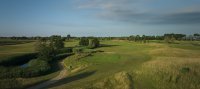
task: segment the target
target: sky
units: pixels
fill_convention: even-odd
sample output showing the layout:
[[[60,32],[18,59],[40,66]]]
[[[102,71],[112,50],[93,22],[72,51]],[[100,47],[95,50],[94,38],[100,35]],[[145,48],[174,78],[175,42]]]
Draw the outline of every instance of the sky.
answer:
[[[127,36],[139,34],[140,35],[162,35],[165,33],[178,33],[187,34],[200,33],[200,0],[0,0],[0,36],[41,36],[60,35],[65,36],[70,33],[73,36]]]

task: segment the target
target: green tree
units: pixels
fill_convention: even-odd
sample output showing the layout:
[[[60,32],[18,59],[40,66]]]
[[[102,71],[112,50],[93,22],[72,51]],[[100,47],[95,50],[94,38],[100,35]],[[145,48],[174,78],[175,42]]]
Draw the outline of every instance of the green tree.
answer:
[[[135,43],[136,42],[140,41],[140,35],[136,35],[135,39]]]
[[[67,36],[67,40],[70,40],[71,36],[69,33]]]
[[[143,34],[142,39],[143,43],[146,43],[146,36],[144,35]]]
[[[54,35],[50,37],[50,45],[54,50],[58,50],[59,49],[64,48],[64,41],[61,36]]]
[[[47,41],[48,40],[42,39],[40,39],[40,40],[36,42],[36,47],[35,48],[38,53],[38,58],[41,59],[45,60],[46,61],[51,61],[55,55],[55,51],[52,46],[49,45]]]
[[[88,44],[89,48],[95,48],[99,47],[100,43],[98,39],[96,38],[91,39],[89,41],[89,46]]]
[[[165,36],[164,40],[166,41],[164,42],[170,43],[174,43],[175,39],[176,40],[174,36],[172,35],[168,36]]]
[[[79,45],[84,46],[88,46],[89,44],[89,39],[84,37],[80,39],[79,44]]]

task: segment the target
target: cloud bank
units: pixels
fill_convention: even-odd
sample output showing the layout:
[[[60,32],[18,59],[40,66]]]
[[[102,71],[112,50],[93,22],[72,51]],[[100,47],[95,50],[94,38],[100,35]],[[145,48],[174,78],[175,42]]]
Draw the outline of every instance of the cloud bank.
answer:
[[[179,1],[181,0],[167,0],[169,1],[163,0],[86,0],[83,2],[82,2],[79,0],[76,1],[79,2],[77,8],[81,9],[85,9],[98,10],[93,14],[97,17],[101,19],[113,20],[118,21],[129,22],[133,23],[152,24],[200,24],[200,10],[197,8],[200,8],[200,6],[197,4],[193,4],[191,5],[186,3],[189,2],[185,0]],[[192,1],[194,2],[196,1],[197,3],[200,1],[194,0]],[[176,1],[176,4],[172,4],[175,3]],[[166,1],[166,5],[165,3]]]

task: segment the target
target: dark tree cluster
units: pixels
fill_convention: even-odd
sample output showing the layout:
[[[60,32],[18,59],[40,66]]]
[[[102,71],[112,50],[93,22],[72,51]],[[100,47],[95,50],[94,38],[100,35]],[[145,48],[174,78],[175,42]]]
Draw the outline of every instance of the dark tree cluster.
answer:
[[[98,39],[96,38],[91,39],[89,40],[89,44],[88,47],[91,48],[96,48],[100,46],[100,43]]]
[[[50,40],[42,39],[40,39],[36,44],[36,50],[38,53],[38,58],[49,62],[50,61],[58,54],[59,50],[62,50],[60,49],[64,48],[64,41],[61,36],[54,36],[56,35],[52,36],[51,35]]]
[[[132,41],[138,42],[145,43],[149,42],[150,39],[149,36],[141,35],[143,36],[138,35],[134,36],[133,35],[129,37],[129,40]]]
[[[84,37],[80,39],[79,44],[81,46],[86,46],[90,48],[95,48],[99,47],[100,43],[101,42],[97,39],[99,38],[93,38],[95,37],[89,38]]]
[[[79,45],[82,46],[88,46],[89,44],[89,39],[85,37],[82,37],[79,42]]]
[[[171,38],[177,40],[181,40],[185,37],[187,36],[184,34],[176,34],[172,33],[170,34],[164,34],[165,39],[166,37]]]

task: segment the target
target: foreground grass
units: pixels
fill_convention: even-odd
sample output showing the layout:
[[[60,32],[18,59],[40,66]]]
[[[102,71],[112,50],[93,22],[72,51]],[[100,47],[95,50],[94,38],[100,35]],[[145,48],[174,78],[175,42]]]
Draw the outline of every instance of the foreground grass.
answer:
[[[104,46],[94,50],[100,50],[104,52],[95,53],[90,56],[85,57],[79,60],[72,60],[77,58],[66,59],[66,64],[67,68],[72,65],[72,69],[68,77],[57,83],[48,87],[54,89],[72,89],[76,88],[85,89],[133,89],[131,88],[140,89],[196,89],[200,88],[199,83],[200,85],[200,53],[199,46],[189,42],[179,42],[179,44],[152,43],[147,44],[143,44],[125,41],[103,41]],[[194,43],[198,45],[198,42]]]

